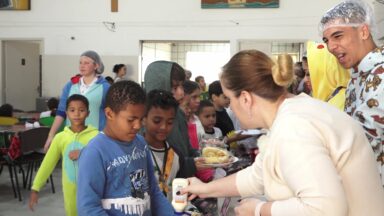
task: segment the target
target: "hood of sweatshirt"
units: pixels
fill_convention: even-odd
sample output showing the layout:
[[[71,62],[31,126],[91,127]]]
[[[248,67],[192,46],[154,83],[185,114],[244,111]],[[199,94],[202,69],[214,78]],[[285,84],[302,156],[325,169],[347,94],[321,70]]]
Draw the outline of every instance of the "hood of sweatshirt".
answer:
[[[167,91],[171,92],[171,72],[173,64],[173,62],[165,61],[155,61],[148,65],[148,66],[145,72],[144,79],[144,86],[146,93],[150,92],[151,90],[158,89]]]

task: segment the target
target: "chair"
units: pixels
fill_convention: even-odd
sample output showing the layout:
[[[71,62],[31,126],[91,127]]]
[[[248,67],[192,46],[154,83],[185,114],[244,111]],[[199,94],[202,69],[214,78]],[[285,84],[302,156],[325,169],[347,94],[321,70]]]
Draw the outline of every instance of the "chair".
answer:
[[[6,117],[0,116],[0,125],[7,126],[15,125],[15,124],[19,122],[20,121],[16,118],[12,117]]]
[[[5,130],[4,131],[0,131],[0,151],[8,149],[10,145],[10,142],[11,138],[14,134],[13,132],[9,132]]]
[[[7,166],[8,168],[10,178],[14,195],[16,199],[18,196],[17,191],[19,191],[19,189],[16,190],[15,186],[18,186],[17,169],[17,165],[12,162],[12,161],[8,155],[8,150],[10,146],[12,136],[14,136],[14,132],[4,131],[0,131],[0,151],[1,149],[0,158],[0,175],[3,169],[3,166]],[[22,166],[18,166],[21,168],[19,170],[21,171],[23,175],[23,180],[24,178],[24,172],[21,167]],[[19,192],[19,196],[20,198],[20,194]]]
[[[46,140],[48,136],[50,129],[49,127],[41,127],[39,128],[35,128],[24,131],[19,134],[20,142],[20,148],[22,155],[13,162],[14,166],[19,165],[27,165],[27,172],[25,178],[23,174],[23,187],[30,190],[32,181],[33,174],[34,170],[39,167],[45,155],[43,152],[43,148]],[[16,178],[16,187],[18,194],[20,202],[21,201],[20,188],[18,184],[18,180],[16,170],[14,167],[14,171]],[[50,177],[52,192],[55,193],[54,183],[53,183],[52,174]]]

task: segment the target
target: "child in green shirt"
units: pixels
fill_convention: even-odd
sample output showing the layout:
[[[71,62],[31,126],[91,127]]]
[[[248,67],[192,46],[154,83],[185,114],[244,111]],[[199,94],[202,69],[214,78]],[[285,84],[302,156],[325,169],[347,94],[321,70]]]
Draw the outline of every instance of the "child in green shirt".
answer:
[[[73,216],[77,215],[76,198],[76,189],[78,164],[77,160],[81,149],[94,137],[100,132],[94,127],[85,125],[85,120],[89,113],[89,103],[86,97],[76,94],[74,94],[68,98],[66,105],[66,114],[72,125],[65,127],[63,132],[58,133],[54,138],[50,147],[37,173],[33,183],[29,201],[29,208],[33,211],[38,201],[38,193],[45,184],[55,167],[60,158],[62,158],[62,180],[65,210],[67,216]]]

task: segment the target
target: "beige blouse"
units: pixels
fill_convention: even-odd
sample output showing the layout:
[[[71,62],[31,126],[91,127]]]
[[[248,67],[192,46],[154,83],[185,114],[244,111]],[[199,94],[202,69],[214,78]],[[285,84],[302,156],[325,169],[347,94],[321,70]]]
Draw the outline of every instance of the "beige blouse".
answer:
[[[243,197],[264,195],[268,201],[274,201],[271,211],[273,216],[355,216],[384,216],[384,190],[381,184],[372,149],[360,125],[346,114],[328,104],[311,98],[305,94],[285,100],[280,107],[269,134],[265,152],[257,158],[253,165],[237,173],[236,180],[237,189]]]

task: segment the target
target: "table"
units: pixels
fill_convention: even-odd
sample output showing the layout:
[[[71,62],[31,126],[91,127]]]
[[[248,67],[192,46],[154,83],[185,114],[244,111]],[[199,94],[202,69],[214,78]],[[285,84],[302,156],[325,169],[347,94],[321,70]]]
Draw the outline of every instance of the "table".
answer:
[[[13,125],[11,126],[0,126],[0,132],[4,133],[5,132],[9,132],[17,134],[17,133],[27,130],[25,126],[26,125]]]
[[[40,113],[38,112],[14,112],[13,115],[16,119],[17,117],[21,123],[25,123],[27,121],[38,121],[39,117],[40,117]]]
[[[234,208],[238,203],[238,199],[239,201],[240,197],[227,197],[223,198],[218,198],[218,205],[219,215],[234,215]],[[246,155],[241,155],[243,156],[239,156],[239,160],[229,166],[224,168],[225,171],[227,176],[235,173],[249,166],[253,163],[253,161],[251,157]]]

